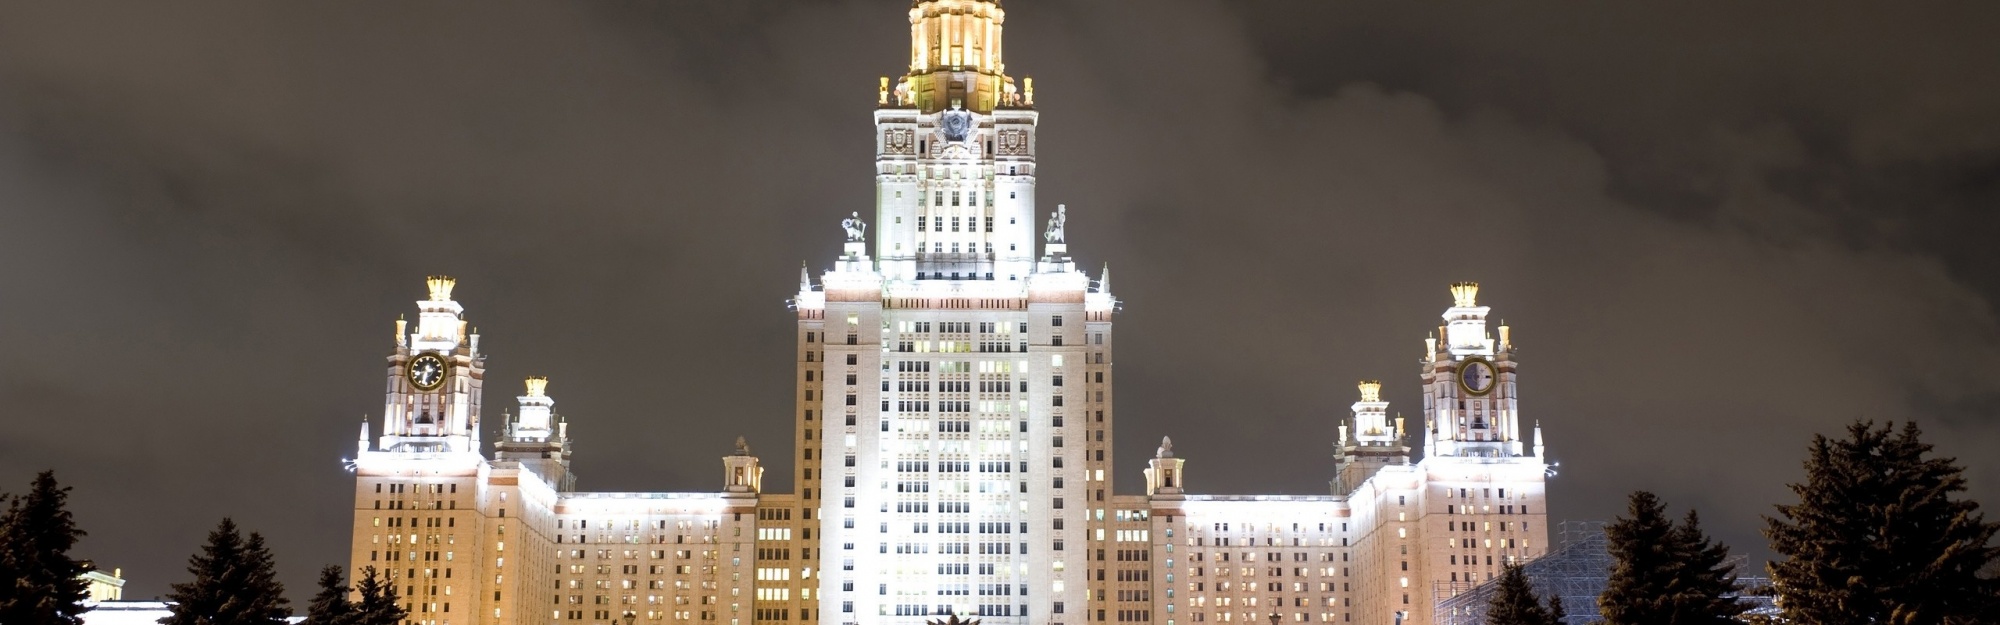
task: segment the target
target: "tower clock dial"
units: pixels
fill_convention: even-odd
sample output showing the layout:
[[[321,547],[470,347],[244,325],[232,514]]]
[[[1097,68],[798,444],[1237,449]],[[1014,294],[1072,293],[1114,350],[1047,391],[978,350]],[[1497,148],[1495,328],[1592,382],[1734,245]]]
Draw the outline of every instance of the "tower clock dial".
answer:
[[[407,365],[406,376],[410,383],[419,390],[428,391],[436,389],[443,383],[448,365],[442,357],[435,353],[426,353],[416,357]]]
[[[1482,396],[1491,392],[1497,379],[1492,363],[1482,358],[1471,358],[1461,364],[1458,378],[1460,385],[1465,392],[1471,395]]]

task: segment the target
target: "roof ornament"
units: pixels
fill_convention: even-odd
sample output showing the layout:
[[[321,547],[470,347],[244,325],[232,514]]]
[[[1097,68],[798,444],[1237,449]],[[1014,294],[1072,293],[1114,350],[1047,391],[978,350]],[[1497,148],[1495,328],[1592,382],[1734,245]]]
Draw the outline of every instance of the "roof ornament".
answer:
[[[426,280],[430,301],[450,301],[452,291],[455,285],[455,279],[447,276],[429,276]]]
[[[750,456],[750,450],[745,437],[739,435],[735,442],[735,456]]]
[[[860,219],[857,212],[852,212],[850,217],[842,220],[841,225],[845,231],[848,242],[863,242],[865,239],[865,233],[867,225],[864,221]]]
[[[1173,448],[1170,437],[1163,436],[1162,442],[1156,453],[1156,458],[1170,458],[1174,457]]]
[[[1477,282],[1456,282],[1451,285],[1450,289],[1457,307],[1468,308],[1476,306],[1476,296],[1480,286]]]
[[[1374,380],[1363,380],[1358,383],[1358,386],[1362,402],[1379,402],[1380,398],[1381,382]]]

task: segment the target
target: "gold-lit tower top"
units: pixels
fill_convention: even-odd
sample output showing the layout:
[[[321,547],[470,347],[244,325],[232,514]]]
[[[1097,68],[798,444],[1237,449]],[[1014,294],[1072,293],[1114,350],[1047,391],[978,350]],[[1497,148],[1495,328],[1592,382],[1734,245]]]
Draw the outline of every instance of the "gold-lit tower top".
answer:
[[[1478,282],[1459,282],[1451,284],[1450,289],[1457,307],[1467,308],[1476,306],[1476,297],[1479,287]]]
[[[1380,396],[1381,382],[1374,380],[1366,380],[1359,382],[1358,386],[1362,402],[1375,402],[1380,401]]]
[[[1002,39],[1005,12],[995,0],[917,0],[910,9],[911,41],[909,70],[891,93],[885,82],[878,97],[881,105],[914,108],[930,113],[948,109],[955,105],[980,113],[989,113],[997,107],[1024,106],[1031,104],[1031,96],[1018,92],[1012,79],[1005,74]]]
[[[531,376],[525,379],[526,395],[533,397],[540,397],[545,396],[545,391],[549,379],[544,376]]]
[[[430,301],[447,301],[451,299],[451,293],[455,285],[455,279],[447,276],[430,276],[426,279]]]

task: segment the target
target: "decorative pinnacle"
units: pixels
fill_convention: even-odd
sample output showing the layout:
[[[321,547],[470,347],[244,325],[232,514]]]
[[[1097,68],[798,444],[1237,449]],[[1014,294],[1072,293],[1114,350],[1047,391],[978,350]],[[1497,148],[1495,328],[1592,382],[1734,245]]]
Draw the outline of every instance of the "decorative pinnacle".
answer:
[[[1172,443],[1169,437],[1163,437],[1162,442],[1156,453],[1156,458],[1170,458],[1174,457]]]
[[[1450,288],[1454,298],[1456,307],[1476,307],[1476,297],[1479,287],[1478,282],[1458,282],[1452,284]]]
[[[1362,402],[1375,402],[1380,401],[1380,396],[1381,382],[1374,380],[1363,380],[1358,385]]]
[[[544,376],[530,376],[525,380],[527,396],[540,397],[545,395],[545,390],[548,383],[548,378]]]
[[[750,456],[750,449],[745,436],[738,436],[735,442],[735,456]]]
[[[447,301],[451,299],[451,293],[455,285],[455,279],[447,276],[429,276],[426,280],[429,292],[429,300],[434,301]]]

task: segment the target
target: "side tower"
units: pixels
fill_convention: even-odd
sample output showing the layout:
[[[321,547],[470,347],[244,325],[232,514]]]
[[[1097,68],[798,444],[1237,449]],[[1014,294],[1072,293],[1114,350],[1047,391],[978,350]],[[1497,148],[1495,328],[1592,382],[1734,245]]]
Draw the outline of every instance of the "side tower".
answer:
[[[468,333],[461,305],[450,298],[455,282],[449,277],[428,278],[428,298],[418,302],[419,320],[413,333],[402,319],[397,320],[395,348],[387,359],[384,415],[380,438],[369,442],[366,422],[353,468],[357,476],[350,571],[375,567],[408,603],[413,621],[427,622],[455,611],[469,622],[476,610],[492,607],[481,599],[483,518],[478,508],[478,491],[486,465],[479,451],[480,398],[484,359],[478,348],[478,335]]]
[[[1426,340],[1425,356],[1420,363],[1424,388],[1425,458],[1419,465],[1425,475],[1419,532],[1420,557],[1413,557],[1412,594],[1429,591],[1407,609],[1416,622],[1432,622],[1432,604],[1497,576],[1504,564],[1537,558],[1547,551],[1546,466],[1538,428],[1529,428],[1535,444],[1523,440],[1523,423],[1518,404],[1517,364],[1508,326],[1499,325],[1497,337],[1487,330],[1489,307],[1477,305],[1478,283],[1464,282],[1451,285],[1454,305],[1444,312],[1438,334]]]
[[[495,444],[495,461],[513,461],[559,492],[573,491],[576,478],[570,469],[571,448],[567,433],[567,423],[561,422],[553,410],[556,401],[547,394],[548,378],[537,376],[526,378],[524,395],[518,397],[518,412],[504,424],[504,434]]]
[[[1111,487],[1111,321],[1116,304],[1101,278],[1095,283],[1066,254],[1066,211],[1059,207],[1039,229],[1034,204],[1035,112],[1031,93],[1003,71],[1001,35],[1005,13],[993,0],[918,0],[910,10],[910,63],[903,77],[882,79],[878,94],[874,246],[868,245],[869,225],[857,210],[845,220],[845,252],[816,285],[807,273],[796,298],[800,531],[818,540],[805,566],[817,565],[820,594],[799,622],[920,624],[942,614],[975,615],[991,625],[1084,623],[1094,530],[1102,527]]]
[[[1391,420],[1387,414],[1388,402],[1381,400],[1381,382],[1372,380],[1358,383],[1360,399],[1352,405],[1352,425],[1343,424],[1338,427],[1338,441],[1336,445],[1337,473],[1332,490],[1333,496],[1346,496],[1363,482],[1376,474],[1382,467],[1408,464],[1410,460],[1403,419],[1400,415]]]

